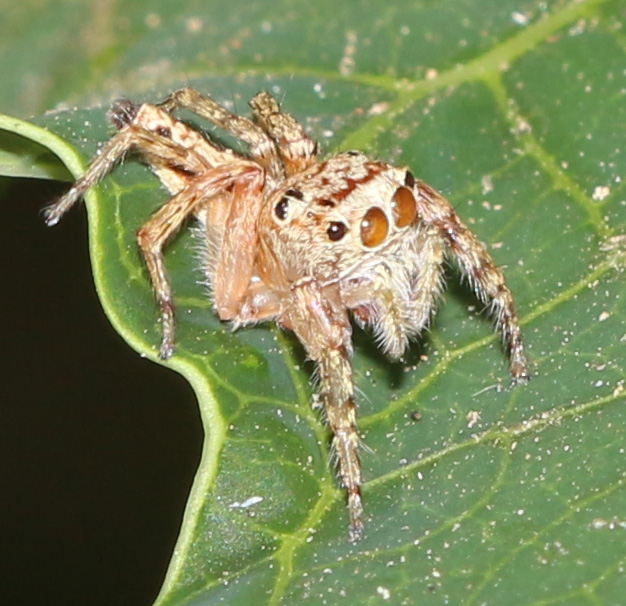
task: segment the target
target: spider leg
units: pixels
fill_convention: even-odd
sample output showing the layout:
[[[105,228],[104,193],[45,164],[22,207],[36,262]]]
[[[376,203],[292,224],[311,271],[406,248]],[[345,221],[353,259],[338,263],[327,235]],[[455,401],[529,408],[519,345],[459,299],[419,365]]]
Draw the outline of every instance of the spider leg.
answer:
[[[257,120],[263,128],[272,138],[276,143],[288,176],[301,172],[316,163],[317,143],[308,136],[301,125],[290,115],[282,112],[278,103],[274,97],[265,91],[258,94],[251,100],[250,104]]]
[[[258,245],[258,219],[264,199],[262,194],[265,183],[265,175],[262,169],[254,164],[247,164],[248,175],[246,179],[237,178],[233,183],[231,200],[221,245],[218,254],[213,287],[215,302],[218,314],[222,320],[236,319],[247,297],[254,270]]]
[[[44,210],[45,222],[50,226],[56,225],[63,215],[93,186],[104,178],[132,147],[135,136],[131,129],[127,128],[121,131],[104,145],[99,154],[94,158],[85,174],[60,198],[53,204]]]
[[[188,87],[174,92],[169,98],[158,106],[168,112],[181,108],[186,109],[204,118],[222,128],[250,146],[250,155],[267,169],[271,177],[277,179],[284,179],[284,170],[274,142],[270,136],[259,126],[247,118],[239,116],[227,110],[209,96],[203,95],[195,89]]]
[[[363,510],[361,494],[362,478],[361,465],[358,452],[359,440],[356,424],[356,410],[351,361],[351,329],[346,311],[338,301],[338,296],[334,297],[322,292],[316,283],[310,282],[292,287],[292,305],[280,321],[293,330],[303,344],[309,357],[316,363],[320,384],[320,392],[327,420],[333,433],[332,448],[337,460],[340,479],[347,492],[350,521],[350,538],[354,541],[361,537],[363,528]]]
[[[463,274],[467,276],[478,298],[485,304],[490,304],[495,317],[497,327],[502,334],[504,342],[509,352],[511,374],[514,383],[526,383],[530,377],[527,360],[524,349],[520,326],[511,291],[506,284],[504,274],[497,266],[486,248],[459,218],[448,201],[424,182],[416,180],[418,214],[423,221],[436,227],[447,243],[451,253],[458,261]]]
[[[102,180],[130,151],[137,150],[143,159],[157,175],[171,193],[176,193],[186,186],[190,176],[202,172],[215,165],[233,162],[238,157],[228,150],[218,150],[198,133],[179,122],[157,107],[147,104],[138,106],[126,100],[115,103],[110,112],[110,118],[119,130],[99,151],[90,164],[84,175],[58,200],[44,211],[45,220],[48,225],[55,225],[66,212],[92,187]]]
[[[160,358],[167,359],[173,354],[175,339],[174,304],[171,286],[164,263],[163,248],[168,239],[179,229],[185,219],[191,215],[200,204],[210,204],[212,199],[218,199],[228,190],[233,190],[233,200],[248,187],[256,190],[262,182],[262,171],[252,164],[242,162],[234,165],[211,169],[199,176],[158,210],[137,232],[138,242],[146,264],[161,312],[163,337],[160,349]],[[249,282],[254,257],[250,255],[239,264],[232,263],[224,275],[224,280],[230,280],[230,289],[241,289],[241,284]],[[216,302],[223,296],[228,297],[229,289],[220,284],[215,285]],[[246,229],[248,222],[233,226],[234,231],[240,228]],[[233,277],[236,269],[241,273]]]

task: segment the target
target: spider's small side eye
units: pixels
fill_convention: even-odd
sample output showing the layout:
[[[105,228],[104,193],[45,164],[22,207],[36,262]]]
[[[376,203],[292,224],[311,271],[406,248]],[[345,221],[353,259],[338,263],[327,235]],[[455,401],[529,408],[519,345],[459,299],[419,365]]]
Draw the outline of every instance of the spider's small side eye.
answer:
[[[347,226],[341,222],[331,222],[327,230],[327,234],[330,240],[335,242],[340,240],[344,237],[348,230]]]
[[[171,138],[172,134],[171,129],[168,127],[162,126],[158,126],[155,132],[159,135],[165,138]]]
[[[411,224],[414,220],[417,214],[416,202],[412,192],[406,187],[399,187],[394,194],[392,201],[392,207],[395,220],[397,227],[401,228]]]
[[[276,205],[275,204],[274,211],[275,215],[278,219],[282,221],[286,219],[288,215],[289,203],[289,198],[284,195]]]
[[[277,218],[282,221],[286,220],[288,216],[289,212],[290,199],[302,200],[304,199],[304,195],[302,191],[294,189],[288,189],[277,203],[274,208],[274,213]]]
[[[415,184],[415,180],[414,176],[411,172],[407,170],[405,176],[405,185],[410,188],[413,188]]]
[[[385,214],[379,207],[371,207],[365,214],[361,222],[361,239],[363,244],[369,248],[375,247],[381,244],[387,236],[389,229],[389,223]]]

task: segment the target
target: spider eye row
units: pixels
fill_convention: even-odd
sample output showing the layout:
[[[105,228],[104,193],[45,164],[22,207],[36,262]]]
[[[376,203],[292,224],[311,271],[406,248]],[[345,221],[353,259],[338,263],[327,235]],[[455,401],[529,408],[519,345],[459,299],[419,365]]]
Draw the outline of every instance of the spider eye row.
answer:
[[[411,172],[407,170],[405,178],[405,185],[398,187],[393,196],[391,206],[394,220],[396,227],[403,228],[413,224],[417,216],[417,205],[412,189],[415,184],[415,180]],[[362,244],[368,248],[373,248],[382,244],[388,236],[390,228],[389,220],[383,210],[377,206],[373,206],[367,210],[360,223],[360,236]],[[301,191],[289,188],[274,207],[274,214],[281,221],[288,219],[290,199],[302,200],[304,196]],[[345,223],[338,221],[329,222],[326,232],[330,241],[338,242],[348,233],[349,229]]]

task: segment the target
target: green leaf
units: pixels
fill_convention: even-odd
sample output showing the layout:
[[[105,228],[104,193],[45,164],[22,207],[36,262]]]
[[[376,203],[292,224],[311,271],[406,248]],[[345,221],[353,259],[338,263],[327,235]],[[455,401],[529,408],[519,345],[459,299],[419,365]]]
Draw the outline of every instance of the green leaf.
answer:
[[[618,604],[626,591],[624,365],[626,298],[623,275],[625,244],[624,142],[626,134],[624,4],[623,0],[430,2],[240,2],[136,3],[122,9],[111,3],[58,3],[59,16],[49,21],[53,5],[32,0],[8,11],[0,66],[15,62],[0,99],[14,113],[40,112],[56,104],[88,106],[117,95],[155,99],[188,83],[245,113],[247,100],[260,89],[272,90],[329,152],[359,147],[380,158],[403,164],[446,194],[505,269],[520,312],[535,375],[529,387],[509,389],[506,359],[479,306],[454,272],[434,325],[402,363],[389,363],[375,348],[369,334],[355,332],[355,358],[365,469],[366,538],[356,546],[347,542],[347,514],[329,462],[327,431],[311,408],[310,366],[294,336],[267,325],[232,332],[214,316],[194,260],[195,244],[186,230],[167,249],[178,307],[178,350],[168,366],[184,374],[196,391],[206,433],[204,451],[172,562],[157,604],[452,604]],[[128,162],[87,196],[94,275],[103,305],[114,326],[135,349],[155,360],[160,333],[154,301],[135,243],[135,231],[167,198],[147,168]],[[17,134],[54,152],[75,175],[110,132],[102,109],[84,109],[37,116],[35,125],[0,117],[0,132]],[[31,146],[7,134],[0,137],[3,174],[46,174]],[[87,47],[79,52],[60,31],[62,19],[79,29]],[[37,42],[46,59],[37,61],[25,51]]]

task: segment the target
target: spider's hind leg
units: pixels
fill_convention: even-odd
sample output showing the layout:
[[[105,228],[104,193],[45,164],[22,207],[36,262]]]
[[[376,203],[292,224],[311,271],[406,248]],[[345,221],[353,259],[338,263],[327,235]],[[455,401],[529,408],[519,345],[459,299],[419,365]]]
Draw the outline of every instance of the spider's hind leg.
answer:
[[[93,159],[84,175],[74,183],[70,189],[52,205],[44,210],[44,215],[47,225],[52,226],[58,223],[62,216],[92,187],[102,180],[115,166],[134,145],[135,135],[130,126],[125,126],[101,148],[97,156]]]
[[[208,95],[204,95],[195,89],[188,87],[174,92],[162,103],[158,107],[168,112],[172,112],[177,109],[186,109],[209,121],[230,133],[245,143],[249,145],[252,158],[260,163],[269,173],[273,177],[279,179],[284,178],[284,170],[274,142],[268,134],[258,125],[249,119],[233,114]]]
[[[257,94],[250,103],[257,120],[263,128],[277,144],[278,150],[284,164],[286,175],[292,175],[305,170],[316,163],[317,143],[308,136],[302,126],[289,114],[282,112],[279,104],[274,97],[266,92]]]
[[[113,105],[108,114],[110,121],[117,127],[119,132],[106,142],[91,161],[86,171],[62,197],[44,211],[45,220],[48,225],[55,225],[68,210],[92,187],[101,181],[130,151],[136,151],[159,177],[171,193],[179,191],[187,183],[186,175],[180,175],[179,167],[186,167],[188,172],[194,173],[206,170],[215,160],[214,156],[219,160],[222,154],[197,134],[185,127],[183,129],[187,135],[185,142],[172,139],[172,133],[179,123],[165,112],[149,104],[136,104],[127,100],[120,100]]]

